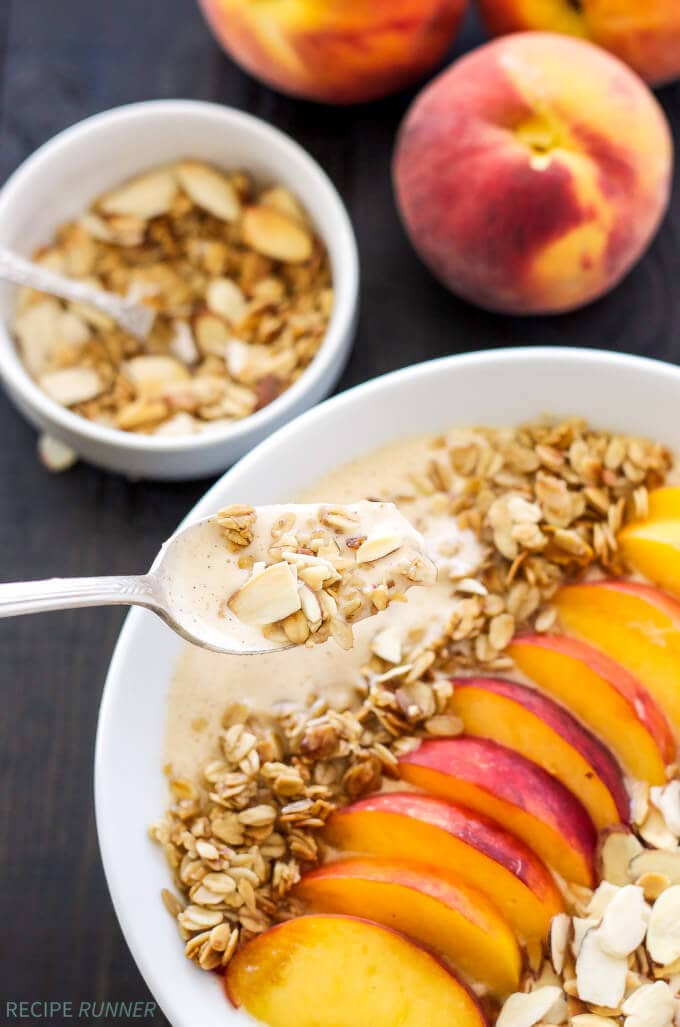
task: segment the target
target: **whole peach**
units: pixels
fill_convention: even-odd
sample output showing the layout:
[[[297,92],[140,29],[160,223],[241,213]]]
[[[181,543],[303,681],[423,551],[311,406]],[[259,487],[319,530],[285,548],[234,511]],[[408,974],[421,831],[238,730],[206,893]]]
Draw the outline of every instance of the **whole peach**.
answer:
[[[479,0],[482,17],[489,31],[494,35],[533,29],[555,31],[589,39],[614,53],[637,71],[646,81],[657,85],[680,76],[680,3],[676,0]]]
[[[666,118],[647,86],[619,60],[586,42],[555,34],[525,33],[496,40],[463,57],[426,87],[415,100],[400,129],[394,161],[394,180],[399,209],[415,248],[437,276],[456,293],[484,307],[510,313],[560,312],[585,304],[612,288],[639,259],[659,224],[668,204],[672,166],[672,144]]]
[[[468,0],[199,0],[200,5],[217,38],[226,51],[249,72],[283,92],[328,103],[345,104],[369,100],[392,93],[423,76],[444,56],[461,23]]]

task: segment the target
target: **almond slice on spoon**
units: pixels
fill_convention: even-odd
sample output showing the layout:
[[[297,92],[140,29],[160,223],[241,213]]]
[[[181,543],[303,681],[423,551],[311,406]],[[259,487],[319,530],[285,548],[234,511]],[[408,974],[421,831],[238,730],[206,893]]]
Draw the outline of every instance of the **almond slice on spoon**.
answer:
[[[98,203],[99,210],[105,214],[130,216],[148,220],[166,213],[169,211],[177,193],[177,184],[174,176],[168,169],[141,175],[103,196]]]
[[[255,625],[267,625],[280,621],[301,609],[302,602],[298,589],[296,574],[290,564],[282,562],[271,565],[247,581],[227,602],[233,614],[245,623]]]
[[[359,564],[374,562],[398,550],[403,545],[403,537],[398,535],[384,535],[366,539],[356,551],[356,563]]]
[[[221,220],[228,222],[237,221],[241,212],[241,205],[236,191],[231,181],[224,174],[200,162],[187,160],[180,163],[175,170],[181,187],[196,205]]]

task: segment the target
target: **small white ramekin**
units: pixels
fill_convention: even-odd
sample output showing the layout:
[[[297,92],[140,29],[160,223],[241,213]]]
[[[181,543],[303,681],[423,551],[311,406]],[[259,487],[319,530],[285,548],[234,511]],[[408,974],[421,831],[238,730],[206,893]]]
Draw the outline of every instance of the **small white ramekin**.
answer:
[[[227,168],[243,168],[262,181],[285,184],[302,200],[329,252],[336,300],[330,324],[317,356],[293,386],[267,406],[244,420],[211,432],[171,439],[127,433],[90,422],[51,400],[30,377],[20,361],[11,333],[13,288],[0,286],[0,376],[12,401],[35,427],[64,441],[89,463],[133,477],[173,480],[201,477],[221,472],[286,421],[321,400],[338,380],[349,354],[354,335],[358,304],[358,259],[354,234],[346,211],[335,188],[318,164],[294,140],[255,117],[217,104],[180,100],[160,100],[129,105],[98,114],[74,125],[45,143],[14,172],[0,192],[0,245],[26,256],[51,239],[58,225],[81,214],[96,196],[140,171],[183,157],[193,157]]]

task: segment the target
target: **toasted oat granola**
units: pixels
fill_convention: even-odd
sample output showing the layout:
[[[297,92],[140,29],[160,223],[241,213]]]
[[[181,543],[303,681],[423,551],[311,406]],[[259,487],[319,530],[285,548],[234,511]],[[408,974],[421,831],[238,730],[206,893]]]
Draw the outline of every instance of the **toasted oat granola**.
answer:
[[[238,945],[275,922],[297,913],[288,895],[303,870],[325,858],[320,832],[332,811],[396,776],[397,759],[428,736],[453,737],[462,731],[462,722],[450,713],[451,674],[474,670],[510,670],[512,662],[504,651],[517,630],[549,631],[556,619],[551,600],[560,584],[589,572],[623,573],[616,536],[623,523],[645,512],[648,489],[662,484],[672,464],[669,452],[654,442],[591,430],[583,421],[573,419],[555,424],[540,422],[513,429],[457,430],[433,442],[429,461],[394,500],[405,513],[410,503],[425,497],[431,517],[445,517],[475,533],[481,546],[481,560],[473,575],[451,563],[450,580],[456,608],[440,638],[426,643],[417,630],[402,638],[389,627],[377,632],[351,708],[336,710],[313,695],[304,707],[282,705],[265,716],[237,703],[226,712],[215,761],[204,767],[202,781],[172,780],[173,805],[150,833],[164,847],[182,902],[168,892],[166,903],[178,922],[188,957],[206,969],[226,964]],[[538,952],[528,953],[531,968],[524,990],[551,987],[553,1001],[543,1006],[539,995],[537,1022],[555,1005],[556,1014],[603,1011],[571,994],[574,957],[559,970]],[[648,844],[663,849],[673,830],[676,849],[680,832],[674,782],[669,795],[638,796],[639,822],[636,830]],[[628,865],[643,847],[632,834],[634,846],[622,845],[624,865],[615,884],[636,883],[648,899],[672,884],[680,885],[680,871],[674,861],[628,872]],[[226,536],[237,549],[250,530],[248,507],[223,512]],[[571,886],[568,895],[574,915],[582,915],[593,894]],[[644,981],[650,966],[637,951],[627,981]],[[664,831],[658,822],[659,805],[665,809]]]
[[[392,505],[365,501],[352,505],[305,505],[274,508],[280,515],[271,525],[262,560],[247,550],[253,542],[258,515],[255,508],[239,505],[223,508],[215,517],[231,550],[239,553],[238,566],[249,573],[246,581],[226,600],[226,610],[244,623],[261,627],[264,637],[283,646],[324,643],[331,637],[344,649],[353,648],[353,624],[386,608],[393,602],[406,600],[406,592],[412,585],[434,583],[437,570],[423,552],[423,540]],[[260,530],[267,533],[267,523]]]
[[[149,338],[141,344],[103,314],[83,304],[63,302],[28,289],[19,289],[14,325],[19,351],[30,374],[50,397],[88,419],[126,431],[164,435],[181,435],[210,430],[249,416],[290,387],[315,357],[329,322],[333,301],[328,256],[299,201],[281,185],[262,187],[243,171],[227,173],[192,160],[152,170],[99,197],[79,220],[61,226],[51,244],[39,250],[33,259],[51,269],[142,301],[157,311]]]

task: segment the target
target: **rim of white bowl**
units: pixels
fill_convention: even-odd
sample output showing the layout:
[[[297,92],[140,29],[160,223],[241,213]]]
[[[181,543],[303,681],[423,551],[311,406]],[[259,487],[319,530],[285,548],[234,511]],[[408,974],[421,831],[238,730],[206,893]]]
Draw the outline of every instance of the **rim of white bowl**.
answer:
[[[28,374],[16,352],[15,344],[4,322],[0,321],[0,330],[10,344],[11,358],[0,361],[0,378],[8,381],[29,404],[40,408],[56,426],[111,447],[147,452],[179,452],[213,447],[218,442],[237,440],[264,428],[270,422],[285,418],[313,385],[328,372],[357,315],[359,295],[359,262],[356,238],[348,212],[334,184],[318,162],[289,135],[254,115],[213,102],[179,99],[158,99],[117,106],[78,121],[45,141],[14,170],[0,189],[0,222],[5,211],[15,200],[15,193],[24,187],[26,179],[34,174],[60,150],[82,135],[101,126],[159,114],[170,117],[180,114],[217,116],[277,144],[287,151],[285,159],[316,179],[329,209],[333,211],[337,235],[333,244],[339,248],[338,267],[332,262],[334,305],[329,324],[317,354],[296,382],[265,407],[232,425],[203,433],[172,438],[129,433],[92,422],[62,406],[45,394]],[[330,256],[331,248],[327,239],[319,232]]]
[[[208,488],[179,524],[178,529],[195,517],[195,511],[208,506],[223,486],[225,480],[247,471],[286,439],[307,431],[333,411],[351,408],[357,397],[370,397],[390,389],[405,379],[420,379],[448,366],[492,365],[500,359],[521,363],[542,359],[558,367],[562,360],[580,363],[585,373],[593,365],[644,369],[665,381],[673,380],[680,391],[680,368],[660,360],[603,350],[578,347],[520,347],[513,349],[505,348],[442,357],[401,368],[355,386],[311,408],[280,428],[245,455]],[[167,977],[143,944],[134,917],[130,916],[126,890],[112,856],[117,839],[110,831],[106,816],[103,791],[105,772],[105,737],[110,708],[114,701],[114,681],[120,676],[132,635],[141,622],[143,611],[132,609],[125,619],[112,652],[100,703],[94,754],[94,794],[96,827],[100,854],[110,896],[127,945],[143,978],[171,1023],[189,1027],[188,1021],[176,1017],[172,1002],[167,993]],[[255,1022],[240,1010],[243,1024]]]

